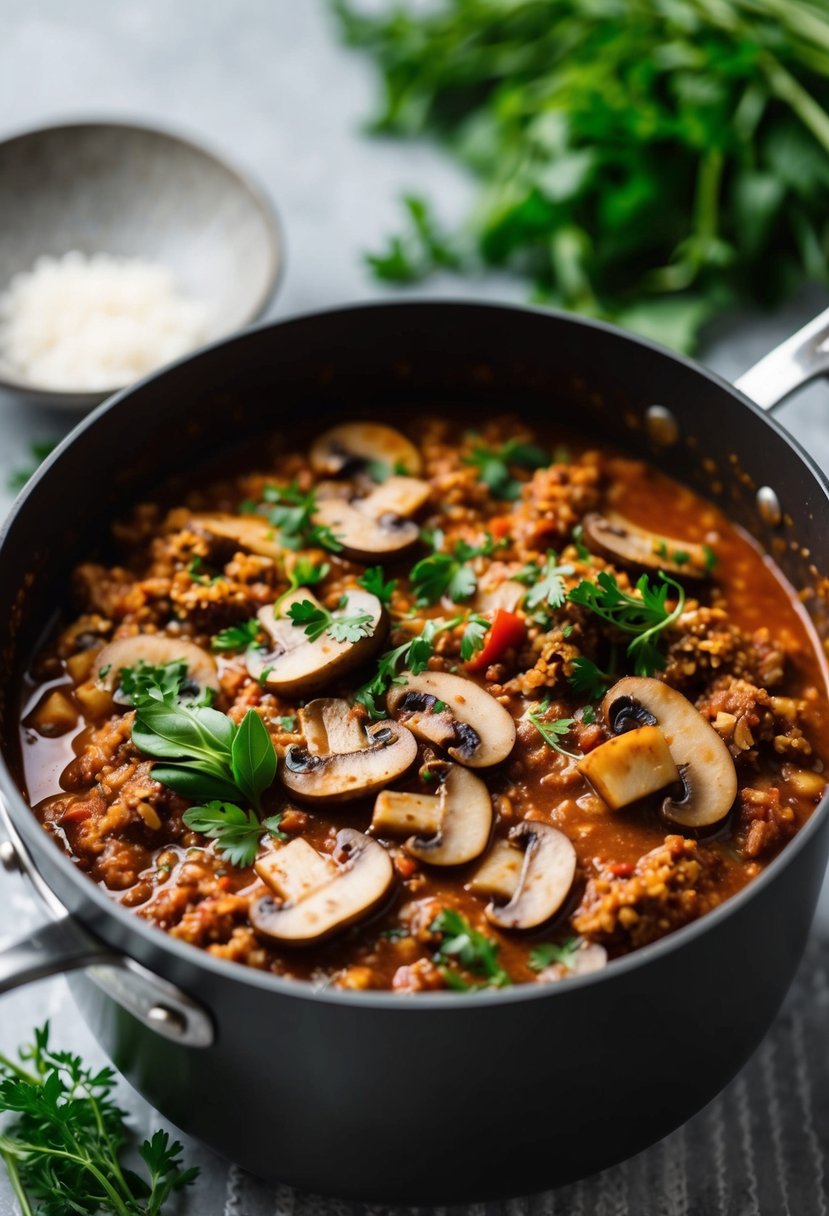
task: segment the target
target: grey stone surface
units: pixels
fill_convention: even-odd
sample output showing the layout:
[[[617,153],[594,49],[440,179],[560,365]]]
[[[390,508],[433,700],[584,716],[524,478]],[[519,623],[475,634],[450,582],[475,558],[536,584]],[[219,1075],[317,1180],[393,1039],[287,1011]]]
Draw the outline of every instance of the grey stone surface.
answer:
[[[430,146],[405,147],[361,136],[359,128],[371,105],[375,83],[363,60],[338,48],[322,0],[150,0],[129,4],[100,0],[0,0],[0,137],[39,124],[72,118],[117,117],[160,122],[223,149],[259,177],[278,205],[287,238],[287,265],[283,286],[272,310],[276,317],[383,293],[363,269],[360,253],[397,225],[399,193],[413,187],[433,195],[447,221],[463,213],[471,192],[464,175]],[[754,1146],[745,1103],[767,1101],[776,1065],[770,1046],[752,1074],[700,1123],[607,1177],[598,1190],[590,1184],[542,1202],[511,1204],[514,1213],[661,1213],[826,1212],[820,1138],[828,1132],[827,1121],[813,1121],[811,1101],[823,1115],[829,1104],[829,1074],[817,1069],[810,1089],[810,1066],[797,1056],[799,1107],[787,1114],[805,1128],[801,1139],[777,1132]],[[203,1165],[203,1175],[185,1207],[199,1216],[256,1216],[296,1209],[308,1214],[327,1211],[324,1205],[249,1181],[191,1143],[187,1155]],[[0,1047],[9,1050],[49,1016],[57,1039],[95,1059],[100,1054],[59,979],[4,997],[0,1006]],[[827,303],[820,292],[810,292],[779,315],[742,319],[721,329],[704,358],[721,373],[732,378]],[[67,416],[0,397],[0,486],[10,470],[26,463],[30,441],[63,435]],[[781,416],[822,465],[829,468],[829,391],[823,384],[803,394]],[[0,872],[0,935],[19,935],[42,916],[21,881]],[[443,280],[419,292],[522,300],[525,289],[506,278],[491,277],[472,284]],[[734,1118],[740,1161],[723,1158],[716,1142],[718,1120]],[[712,1169],[708,1188],[690,1188],[684,1166],[692,1150]],[[155,1115],[129,1091],[123,1098],[139,1131],[154,1125]],[[754,1168],[752,1154],[776,1153],[775,1182],[766,1187]],[[826,978],[818,992],[810,963],[804,999],[825,1018]],[[15,1211],[5,1180],[0,1176],[0,1216]],[[820,924],[829,930],[829,891],[823,892]],[[804,1032],[780,1022],[777,1043]],[[797,1206],[787,1189],[802,1184],[807,1200]],[[819,1022],[812,1018],[809,1044],[819,1051]]]

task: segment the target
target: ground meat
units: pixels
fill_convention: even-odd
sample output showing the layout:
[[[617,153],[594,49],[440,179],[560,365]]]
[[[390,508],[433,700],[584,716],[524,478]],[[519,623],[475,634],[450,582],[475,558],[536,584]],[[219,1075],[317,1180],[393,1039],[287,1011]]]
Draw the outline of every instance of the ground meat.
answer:
[[[598,457],[591,461],[591,453],[587,453],[579,464],[557,463],[537,471],[522,491],[522,501],[513,514],[510,533],[518,556],[529,559],[551,548],[560,549],[570,538],[573,529],[587,512],[597,508],[600,500],[601,475]]]
[[[575,932],[616,952],[636,948],[649,943],[694,920],[721,901],[716,886],[721,862],[714,854],[702,848],[697,842],[678,835],[665,837],[664,844],[641,857],[630,876],[617,876],[611,867],[602,867],[588,881],[584,897],[572,921]]]
[[[739,815],[736,837],[739,849],[746,858],[754,859],[776,849],[794,835],[797,829],[797,818],[792,807],[783,803],[779,788],[757,789],[748,787],[740,790],[738,795]]]
[[[785,654],[772,640],[768,629],[760,629],[749,635],[730,623],[726,611],[719,607],[695,607],[681,616],[674,630],[669,648],[665,677],[668,683],[683,691],[696,688],[719,673],[746,679],[768,688],[780,684],[784,674]]]
[[[776,754],[804,758],[812,755],[812,747],[804,731],[805,717],[808,709],[806,701],[788,697],[779,697],[745,680],[727,678],[716,683],[711,691],[697,702],[697,708],[712,724],[727,744],[735,760],[756,760],[757,747],[762,744],[771,745]]]

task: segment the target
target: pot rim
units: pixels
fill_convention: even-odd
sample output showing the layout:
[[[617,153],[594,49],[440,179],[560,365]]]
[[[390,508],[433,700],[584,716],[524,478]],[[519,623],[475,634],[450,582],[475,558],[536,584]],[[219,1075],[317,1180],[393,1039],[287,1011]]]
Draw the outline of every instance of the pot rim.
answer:
[[[828,791],[803,827],[762,872],[737,893],[690,924],[613,961],[600,970],[551,984],[517,984],[505,989],[486,989],[466,995],[450,992],[416,993],[411,1000],[389,990],[354,991],[314,985],[311,981],[287,978],[214,956],[145,922],[131,910],[120,906],[75,867],[67,854],[48,841],[57,854],[57,863],[71,883],[107,917],[111,917],[144,940],[151,951],[169,952],[178,962],[212,972],[220,980],[232,979],[265,991],[302,1000],[397,1011],[456,1008],[459,1012],[522,1001],[563,998],[570,991],[612,983],[614,978],[645,967],[690,944],[747,906],[781,875],[820,830],[829,810]],[[112,395],[87,416],[59,444],[20,491],[0,529],[0,557],[6,539],[25,500],[78,437],[124,399],[207,354],[240,343],[261,332],[340,314],[371,311],[484,310],[536,316],[606,333],[679,364],[716,387],[727,391],[741,407],[754,413],[794,450],[829,504],[829,479],[796,439],[773,417],[721,376],[702,365],[655,342],[602,321],[542,307],[459,298],[407,300],[398,297],[311,310],[280,320],[266,321],[204,346]],[[0,782],[10,802],[9,814],[33,815],[0,750]],[[49,839],[43,832],[34,852]]]

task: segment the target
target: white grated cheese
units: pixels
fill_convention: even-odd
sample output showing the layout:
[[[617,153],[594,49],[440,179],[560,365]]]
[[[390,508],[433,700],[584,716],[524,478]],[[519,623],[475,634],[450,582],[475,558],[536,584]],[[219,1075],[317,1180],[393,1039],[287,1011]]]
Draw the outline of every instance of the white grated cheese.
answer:
[[[170,271],[161,265],[137,259],[71,252],[59,258],[39,257],[32,270],[15,275],[0,298],[0,358],[17,378],[39,388],[68,391],[92,391],[118,388],[197,347],[207,337],[207,315],[204,306],[177,293]]]

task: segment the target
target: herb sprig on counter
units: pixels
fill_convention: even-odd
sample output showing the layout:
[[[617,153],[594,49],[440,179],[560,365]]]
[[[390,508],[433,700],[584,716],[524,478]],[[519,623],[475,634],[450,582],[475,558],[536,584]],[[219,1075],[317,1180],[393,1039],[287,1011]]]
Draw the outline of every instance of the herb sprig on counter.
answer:
[[[196,1180],[198,1168],[183,1168],[181,1144],[159,1129],[139,1146],[141,1174],[128,1167],[124,1159],[127,1142],[125,1116],[113,1099],[116,1077],[112,1068],[89,1069],[77,1055],[49,1047],[49,1022],[34,1032],[34,1043],[19,1052],[20,1064],[0,1054],[0,1110],[13,1118],[0,1132],[0,1153],[23,1216],[61,1216],[65,1213],[109,1213],[115,1216],[160,1216],[169,1198]]]
[[[513,268],[533,281],[537,300],[617,321],[680,348],[691,349],[705,320],[740,300],[772,302],[804,279],[826,280],[829,187],[829,15],[815,0],[654,0],[633,6],[605,0],[512,0],[448,0],[424,6],[390,3],[371,13],[352,0],[333,0],[346,41],[371,53],[383,78],[383,102],[373,128],[384,135],[437,136],[481,181],[469,228],[476,255],[465,263],[474,274],[480,263]],[[377,274],[402,282],[420,279],[447,262],[405,238],[391,241],[388,256],[369,259]],[[429,232],[436,229],[425,200],[418,200],[418,224]],[[451,234],[439,243],[451,249],[462,243]]]
[[[661,648],[663,631],[676,621],[684,610],[685,592],[681,585],[662,571],[658,572],[658,580],[651,581],[644,573],[636,583],[637,596],[620,588],[615,577],[603,570],[597,576],[596,583],[584,579],[567,596],[571,602],[586,608],[610,625],[633,636],[626,650],[633,662],[636,675],[647,676],[665,667],[665,657]],[[675,596],[676,602],[672,610],[667,606],[668,595]]]
[[[26,485],[42,463],[51,453],[60,441],[59,439],[52,440],[36,441],[32,442],[29,449],[31,462],[28,466],[15,469],[8,474],[7,481],[7,487],[10,493],[17,493]]]
[[[466,917],[456,910],[447,908],[440,912],[430,926],[430,932],[441,935],[435,956],[441,975],[448,987],[460,991],[474,991],[489,987],[500,988],[512,985],[510,977],[498,961],[499,945],[494,939],[474,929]],[[463,970],[479,978],[479,982],[471,982],[464,977]]]

